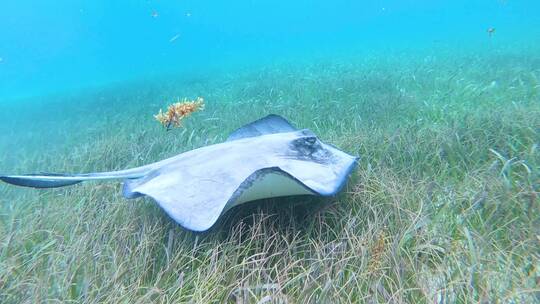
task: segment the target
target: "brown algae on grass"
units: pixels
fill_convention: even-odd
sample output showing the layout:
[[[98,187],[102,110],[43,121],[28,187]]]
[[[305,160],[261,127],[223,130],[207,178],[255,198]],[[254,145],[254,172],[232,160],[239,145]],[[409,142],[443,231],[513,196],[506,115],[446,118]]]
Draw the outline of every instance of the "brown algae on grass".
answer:
[[[197,111],[204,110],[204,100],[202,97],[198,97],[194,100],[189,100],[185,98],[180,102],[175,103],[170,105],[165,113],[160,109],[158,114],[154,115],[155,119],[161,123],[167,130],[171,130],[173,128],[177,128],[182,126],[181,121],[185,118],[189,116],[193,113]]]

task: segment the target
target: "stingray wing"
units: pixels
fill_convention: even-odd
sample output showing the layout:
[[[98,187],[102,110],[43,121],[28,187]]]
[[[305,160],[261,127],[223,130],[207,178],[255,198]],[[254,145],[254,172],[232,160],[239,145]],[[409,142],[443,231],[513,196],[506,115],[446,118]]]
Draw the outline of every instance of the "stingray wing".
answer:
[[[211,227],[225,211],[239,204],[257,199],[293,195],[333,195],[344,185],[347,176],[354,166],[356,158],[330,146],[321,143],[310,131],[300,131],[267,135],[240,139],[187,152],[141,178],[126,181],[124,185],[124,195],[129,198],[146,195],[154,199],[165,211],[168,215],[185,228],[197,231],[204,231]]]
[[[199,180],[195,183],[183,184],[189,177],[178,172],[173,172],[162,174],[157,174],[150,178],[144,178],[140,180],[129,180],[124,183],[124,195],[129,198],[137,197],[141,195],[146,195],[154,199],[163,210],[174,220],[182,226],[192,231],[204,231],[210,228],[224,212],[239,204],[259,199],[293,195],[315,195],[319,194],[296,178],[278,167],[268,167],[257,170],[246,176],[234,175],[220,181],[205,179]]]
[[[174,220],[187,229],[198,231],[206,230],[211,227],[226,208],[229,200],[244,181],[248,180],[250,175],[263,168],[268,167],[269,161],[267,151],[254,152],[256,145],[261,143],[261,137],[256,137],[204,147],[184,153],[144,176],[138,179],[126,180],[124,184],[123,195],[128,198],[146,195],[154,199]],[[267,144],[274,145],[268,141]]]
[[[290,124],[286,119],[278,115],[270,114],[270,115],[250,123],[232,132],[226,140],[229,141],[245,138],[253,137],[270,134],[283,133],[297,131],[297,129]]]

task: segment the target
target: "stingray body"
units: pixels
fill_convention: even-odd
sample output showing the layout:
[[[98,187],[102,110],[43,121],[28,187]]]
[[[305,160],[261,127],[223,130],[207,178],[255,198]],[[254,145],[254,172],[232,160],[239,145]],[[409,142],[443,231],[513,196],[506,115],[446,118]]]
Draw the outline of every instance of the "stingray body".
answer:
[[[211,227],[224,212],[239,204],[259,199],[292,195],[311,195],[330,196],[335,194],[341,189],[354,166],[357,158],[321,141],[309,130],[297,130],[282,117],[275,115],[270,115],[236,130],[230,135],[226,142],[195,149],[161,161],[140,167],[121,171],[81,174],[52,174],[0,175],[0,180],[15,185],[38,188],[48,188],[66,186],[89,180],[124,179],[123,192],[124,197],[129,198],[148,196],[154,199],[170,217],[185,228],[196,231],[204,231]]]

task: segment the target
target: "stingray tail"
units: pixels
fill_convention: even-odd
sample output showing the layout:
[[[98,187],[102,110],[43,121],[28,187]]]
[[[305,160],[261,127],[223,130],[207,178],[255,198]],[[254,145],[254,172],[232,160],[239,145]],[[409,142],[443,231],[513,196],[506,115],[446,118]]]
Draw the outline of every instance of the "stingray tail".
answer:
[[[53,188],[73,185],[84,181],[93,180],[125,179],[137,178],[143,176],[147,171],[140,168],[136,168],[134,169],[111,172],[80,174],[67,174],[45,173],[37,174],[15,175],[0,175],[0,180],[7,183],[19,186],[37,188]]]
[[[41,188],[50,188],[61,187],[76,184],[84,181],[72,175],[52,174],[29,174],[27,175],[6,175],[0,176],[0,180],[10,184],[26,187]]]

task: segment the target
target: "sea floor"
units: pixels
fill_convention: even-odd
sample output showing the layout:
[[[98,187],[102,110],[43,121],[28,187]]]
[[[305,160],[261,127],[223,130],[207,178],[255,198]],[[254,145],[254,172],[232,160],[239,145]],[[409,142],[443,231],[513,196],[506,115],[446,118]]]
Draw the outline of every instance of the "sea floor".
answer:
[[[250,121],[272,113],[284,116],[299,128],[309,128],[325,141],[362,158],[342,194],[330,199],[303,197],[258,201],[232,210],[206,233],[193,233],[178,226],[150,199],[124,200],[117,182],[88,183],[54,190],[23,189],[0,184],[0,303],[72,301],[77,302],[229,302],[233,303],[416,302],[476,302],[531,303],[540,300],[540,57],[535,52],[502,52],[493,54],[449,56],[402,56],[323,60],[309,64],[277,65],[214,75],[168,77],[0,104],[0,173],[63,172],[85,172],[126,169],[158,160],[198,147],[223,141],[229,132]],[[184,127],[166,132],[153,117],[160,109],[182,97],[194,98],[205,97],[206,109],[187,118]]]

